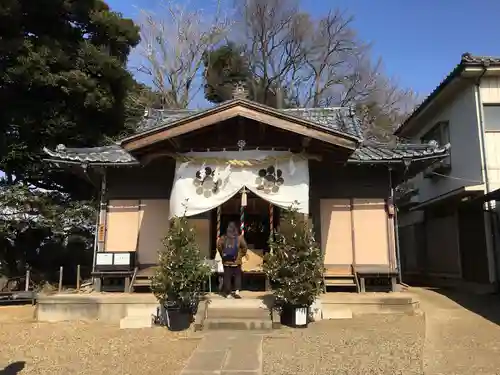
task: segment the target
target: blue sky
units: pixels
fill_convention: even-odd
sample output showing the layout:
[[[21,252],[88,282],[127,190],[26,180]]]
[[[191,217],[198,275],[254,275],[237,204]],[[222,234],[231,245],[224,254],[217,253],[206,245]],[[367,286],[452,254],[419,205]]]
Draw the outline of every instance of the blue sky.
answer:
[[[326,13],[329,9],[340,8],[355,16],[354,26],[362,40],[373,43],[374,56],[383,58],[385,70],[390,75],[396,77],[403,86],[412,88],[420,94],[426,96],[447,75],[460,60],[460,55],[464,52],[475,54],[500,56],[500,27],[497,26],[500,13],[500,1],[496,0],[310,0],[302,2],[302,7],[316,16]],[[136,18],[139,8],[155,9],[156,0],[106,0],[112,9],[121,12],[127,17]],[[190,0],[190,6],[207,6],[208,1],[198,0]]]

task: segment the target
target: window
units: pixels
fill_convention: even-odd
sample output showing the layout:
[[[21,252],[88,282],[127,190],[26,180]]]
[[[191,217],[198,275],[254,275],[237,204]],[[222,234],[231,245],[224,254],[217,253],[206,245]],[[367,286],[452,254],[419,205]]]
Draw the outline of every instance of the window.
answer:
[[[483,107],[484,119],[484,123],[485,131],[500,131],[500,105],[496,104],[498,105],[486,105]]]
[[[446,122],[441,122],[437,123],[434,127],[421,138],[422,143],[429,143],[432,139],[438,142],[441,147],[449,143],[450,143],[449,128],[449,124],[446,120]]]
[[[421,137],[421,143],[426,144],[433,140],[438,142],[439,146],[443,146],[450,143],[449,122],[444,120],[443,122],[439,122],[429,131],[425,135]],[[432,178],[439,177],[440,174],[448,173],[451,169],[451,158],[449,155],[448,157],[430,166],[426,173],[424,173],[425,177]]]

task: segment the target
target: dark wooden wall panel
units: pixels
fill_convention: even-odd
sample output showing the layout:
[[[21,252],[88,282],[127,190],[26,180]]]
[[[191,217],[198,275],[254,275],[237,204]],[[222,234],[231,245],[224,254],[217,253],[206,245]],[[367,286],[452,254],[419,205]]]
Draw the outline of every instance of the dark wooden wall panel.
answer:
[[[311,161],[309,164],[310,180],[310,193],[313,197],[318,199],[335,198],[388,198],[390,193],[389,180],[389,173],[386,166],[344,165],[335,163]]]
[[[111,168],[107,170],[107,199],[169,199],[171,191],[175,170],[175,161],[170,158],[159,158],[145,166],[122,168]]]

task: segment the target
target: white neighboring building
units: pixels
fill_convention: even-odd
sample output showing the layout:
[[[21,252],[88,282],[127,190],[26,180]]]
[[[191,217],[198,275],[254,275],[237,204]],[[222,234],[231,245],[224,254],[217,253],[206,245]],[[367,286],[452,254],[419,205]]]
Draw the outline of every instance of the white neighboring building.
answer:
[[[450,157],[434,165],[411,181],[414,189],[412,197],[400,200],[399,224],[400,248],[403,269],[407,281],[416,277],[440,281],[461,281],[463,285],[486,285],[495,287],[499,278],[498,266],[500,233],[498,215],[493,202],[486,203],[488,194],[500,188],[500,58],[476,56],[465,53],[454,69],[395,132],[397,136],[416,142],[436,141],[441,144],[451,143]]]

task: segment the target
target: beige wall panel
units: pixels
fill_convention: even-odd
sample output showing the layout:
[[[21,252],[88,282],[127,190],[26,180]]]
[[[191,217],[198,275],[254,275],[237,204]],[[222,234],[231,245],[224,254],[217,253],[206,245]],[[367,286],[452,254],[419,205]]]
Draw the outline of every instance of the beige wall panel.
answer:
[[[146,200],[141,200],[140,209],[140,225],[139,230],[138,253],[137,255],[139,264],[156,264],[158,261],[158,253],[162,248],[162,239],[166,236],[169,226],[169,221],[168,217],[169,213],[169,200],[163,199],[150,199]]]
[[[383,199],[354,199],[353,211],[354,223],[354,234],[355,240],[354,244],[355,252],[356,264],[385,265],[389,265],[388,221],[385,207],[385,203]]]
[[[346,199],[320,199],[321,230],[321,246],[324,254],[325,264],[349,265],[353,263],[351,219],[350,200]]]
[[[200,249],[201,254],[203,257],[210,258],[210,246],[211,242],[210,225],[210,219],[198,219],[188,218],[189,224],[193,227],[196,232],[196,239]]]
[[[491,104],[500,104],[500,77],[486,77],[481,80],[481,88],[480,86],[481,93],[481,97],[482,103]]]
[[[136,251],[137,247],[139,224],[140,219],[139,208],[139,200],[110,200],[108,203],[108,208],[106,226],[105,251]]]

